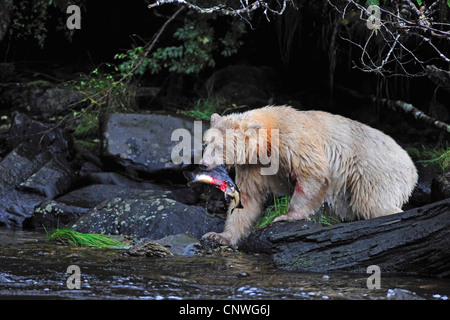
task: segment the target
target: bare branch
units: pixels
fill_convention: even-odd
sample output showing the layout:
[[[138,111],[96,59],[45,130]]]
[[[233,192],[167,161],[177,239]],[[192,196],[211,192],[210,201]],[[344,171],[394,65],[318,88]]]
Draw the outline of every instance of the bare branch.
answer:
[[[281,4],[279,3],[279,8],[277,9],[271,8],[268,1],[263,1],[259,0],[249,3],[249,0],[240,1],[241,7],[238,9],[232,8],[225,5],[221,4],[207,8],[203,8],[199,6],[193,4],[185,0],[161,0],[147,6],[151,9],[165,4],[176,4],[184,6],[199,13],[204,14],[208,14],[217,13],[222,15],[240,17],[245,14],[248,15],[253,12],[259,9],[264,9],[265,16],[267,17],[268,12],[277,15],[282,15],[285,11],[287,7],[288,3],[294,7],[294,3],[290,0],[283,0]]]
[[[341,15],[343,20],[355,12],[360,12],[360,22],[366,22],[367,27],[372,30],[367,35],[364,41],[352,39],[357,32],[360,34],[362,24],[355,24],[346,28],[347,35],[339,34],[341,38],[357,46],[361,51],[361,56],[357,63],[357,67],[366,72],[371,72],[384,75],[391,74],[396,70],[396,66],[399,66],[404,74],[409,77],[416,76],[424,76],[427,62],[435,62],[439,61],[443,64],[450,64],[450,43],[444,40],[450,41],[450,25],[435,8],[439,7],[440,0],[428,1],[429,6],[422,5],[417,7],[414,0],[393,0],[382,8],[377,6],[366,8],[361,4],[353,0],[327,0],[331,7]],[[368,12],[375,7],[377,12]]]

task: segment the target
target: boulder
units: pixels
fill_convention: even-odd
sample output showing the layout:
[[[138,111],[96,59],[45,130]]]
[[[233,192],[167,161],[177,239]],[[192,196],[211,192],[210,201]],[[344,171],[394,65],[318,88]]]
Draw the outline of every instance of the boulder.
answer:
[[[210,215],[201,207],[185,205],[167,197],[163,194],[146,197],[145,199],[130,199],[116,198],[104,201],[68,227],[79,232],[90,233],[98,233],[116,235],[126,235],[153,240],[160,239],[167,236],[182,233],[187,233],[197,238],[210,231],[219,232],[223,230],[224,220]]]
[[[34,214],[34,208],[45,199],[54,197],[68,189],[73,178],[73,172],[65,159],[69,152],[69,142],[62,130],[48,127],[16,112],[9,134],[8,141],[12,150],[0,161],[0,226],[15,227],[22,227],[24,222]]]
[[[129,187],[129,186],[106,184],[93,184],[72,191],[62,196],[50,201],[44,201],[36,207],[32,216],[24,221],[24,226],[30,228],[45,226],[47,229],[61,227],[74,222],[87,212],[106,200],[115,198],[128,199],[148,199],[154,197],[164,197],[177,199],[177,196],[170,191],[161,186],[150,184],[145,184],[148,189]]]
[[[172,141],[172,133],[178,129],[186,129],[188,134],[188,145],[190,145],[188,158],[192,164],[194,156],[200,159],[202,150],[201,145],[203,136],[203,132],[207,129],[205,125],[199,125],[196,127],[198,140],[194,145],[194,123],[193,119],[163,115],[143,114],[111,114],[106,117],[102,131],[103,147],[102,153],[104,158],[111,159],[125,167],[140,171],[152,173],[166,169],[184,169],[189,163],[184,162],[174,163],[171,156],[173,148],[181,142],[183,138],[175,137],[176,141]],[[183,156],[183,154],[177,153],[177,155]],[[181,160],[178,156],[176,160]]]
[[[34,212],[32,216],[24,220],[23,225],[24,228],[37,228],[44,227],[48,230],[50,230],[63,227],[67,224],[75,221],[90,210],[89,208],[80,207],[66,204],[53,200],[47,200],[40,203],[34,208]]]
[[[25,115],[19,112],[13,112],[13,117],[9,134],[8,140],[10,148],[13,149],[26,142],[34,152],[30,153],[34,155],[34,154],[42,152],[48,152],[52,154],[67,154],[72,146],[72,141],[71,136],[62,129],[53,127],[32,119]]]
[[[46,197],[46,199],[53,199],[69,190],[75,180],[75,173],[68,162],[63,156],[53,158],[40,168],[37,172],[32,175],[25,181],[20,184],[20,188],[24,190],[42,195]]]

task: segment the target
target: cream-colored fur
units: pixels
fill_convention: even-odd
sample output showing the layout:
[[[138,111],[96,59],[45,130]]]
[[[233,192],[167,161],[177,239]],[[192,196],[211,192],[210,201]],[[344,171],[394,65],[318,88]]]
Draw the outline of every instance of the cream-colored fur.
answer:
[[[407,153],[390,137],[379,131],[368,126],[341,116],[319,111],[299,111],[287,106],[271,106],[239,114],[233,114],[221,117],[216,114],[211,117],[211,127],[219,130],[225,135],[226,129],[235,129],[233,139],[244,139],[248,129],[279,129],[279,144],[257,145],[257,152],[278,152],[279,168],[275,175],[261,175],[261,164],[248,164],[249,154],[245,165],[228,164],[236,167],[236,183],[241,193],[242,209],[236,209],[227,216],[224,231],[220,233],[209,232],[203,237],[227,245],[234,244],[247,235],[261,214],[266,197],[269,193],[292,195],[289,211],[286,215],[278,217],[275,221],[286,220],[308,219],[326,199],[340,219],[347,221],[372,218],[400,212],[402,205],[407,201],[413,190],[418,178],[416,168]],[[209,157],[203,157],[202,163],[211,168],[219,163],[213,163]],[[224,159],[230,147],[224,148]],[[209,141],[210,146],[220,141]],[[236,140],[229,145],[236,146]]]

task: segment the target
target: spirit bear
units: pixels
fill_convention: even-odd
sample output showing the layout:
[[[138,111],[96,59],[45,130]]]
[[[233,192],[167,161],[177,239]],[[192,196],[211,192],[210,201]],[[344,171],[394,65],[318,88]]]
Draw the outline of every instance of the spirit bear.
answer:
[[[287,214],[278,217],[273,221],[288,220],[308,220],[326,199],[338,218],[345,221],[368,219],[400,212],[403,204],[407,201],[413,190],[418,179],[417,171],[410,157],[392,138],[381,132],[368,126],[341,116],[319,111],[298,111],[288,106],[269,106],[239,114],[232,114],[222,117],[217,114],[211,115],[211,127],[206,133],[213,131],[223,134],[205,134],[205,152],[200,164],[209,169],[223,163],[236,168],[236,182],[241,194],[242,209],[236,208],[228,213],[223,233],[209,232],[202,237],[226,245],[235,245],[248,234],[262,213],[264,203],[268,194],[291,195],[289,210]],[[267,161],[263,164],[260,158],[265,153],[273,161],[277,161],[274,173],[263,175],[261,170],[268,167]],[[237,155],[244,157],[244,161],[229,161],[235,159]],[[257,143],[250,146],[252,140]]]

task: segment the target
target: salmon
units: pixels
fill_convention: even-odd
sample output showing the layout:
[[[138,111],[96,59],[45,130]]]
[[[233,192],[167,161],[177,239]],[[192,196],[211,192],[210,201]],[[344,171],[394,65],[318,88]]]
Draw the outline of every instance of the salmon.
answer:
[[[240,199],[240,193],[236,185],[229,175],[224,165],[218,166],[209,171],[204,170],[200,167],[191,172],[189,171],[184,171],[183,174],[188,181],[188,186],[191,186],[196,183],[203,183],[213,185],[219,189],[224,193],[225,199],[228,203],[232,200],[234,208],[243,208]]]

